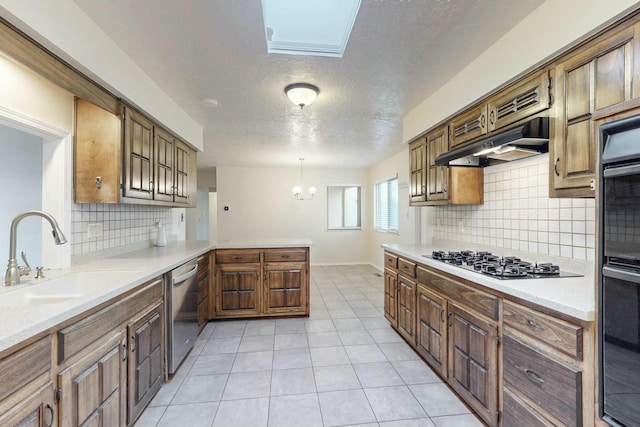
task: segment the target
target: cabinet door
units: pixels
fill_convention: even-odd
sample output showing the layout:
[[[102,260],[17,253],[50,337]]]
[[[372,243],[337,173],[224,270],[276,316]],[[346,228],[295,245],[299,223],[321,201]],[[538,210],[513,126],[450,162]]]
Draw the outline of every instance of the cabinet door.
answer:
[[[395,271],[385,268],[384,273],[384,312],[385,316],[392,326],[397,327],[397,282],[398,276]]]
[[[426,200],[426,158],[425,141],[423,137],[422,139],[412,142],[409,146],[410,168],[410,204],[418,204]]]
[[[63,371],[58,376],[58,386],[61,391],[61,398],[59,404],[59,421],[61,427],[93,426],[106,427],[125,425],[127,387],[126,382],[126,331],[122,330],[110,336],[98,347],[88,351],[86,355]]]
[[[595,179],[597,151],[597,130],[591,116],[595,113],[601,113],[638,96],[632,92],[635,90],[634,77],[637,72],[636,57],[638,41],[633,27],[592,44],[556,67],[557,96],[555,137],[550,143],[550,174],[552,178],[550,195],[557,197],[594,197],[595,189],[591,182]]]
[[[161,128],[155,127],[155,162],[154,166],[155,172],[154,200],[158,200],[172,202],[174,195],[174,159],[176,152],[176,142],[175,138]]]
[[[210,285],[209,266],[210,258],[208,253],[198,258],[198,274],[197,278],[198,284],[198,321],[199,331],[201,333],[209,319],[209,289]]]
[[[75,102],[74,166],[74,203],[118,203],[120,199],[122,124],[118,116],[95,105],[83,99],[76,97]]]
[[[545,71],[530,77],[512,87],[506,89],[502,91],[496,96],[490,99],[488,106],[489,113],[488,126],[489,131],[496,130],[530,116],[548,109],[551,103],[549,88],[550,84],[549,73],[546,69]]]
[[[129,108],[125,108],[124,152],[123,191],[123,196],[141,199],[152,199],[154,190],[154,154],[153,133],[154,127],[151,121],[150,121],[140,114]]]
[[[260,282],[260,264],[217,264],[216,281],[216,304],[217,316],[248,316],[260,314],[260,296],[258,291]]]
[[[415,345],[415,336],[416,314],[415,306],[416,302],[416,282],[399,274],[398,277],[398,306],[397,319],[398,331],[402,334],[407,341],[413,345]]]
[[[303,313],[308,311],[308,299],[306,290],[307,276],[307,272],[306,263],[302,262],[292,263],[268,263],[264,265],[264,276],[263,280],[264,294],[264,314],[286,313],[290,314]]]
[[[163,307],[160,302],[144,315],[133,321],[128,325],[129,339],[129,373],[128,382],[129,392],[127,421],[130,425],[140,414],[144,408],[162,385],[164,377],[163,361],[164,357],[164,349],[162,331]]]
[[[184,143],[182,141],[176,140],[175,163],[175,173],[174,202],[187,205],[192,204],[191,195],[195,190],[196,182],[195,178],[196,176],[195,161],[196,153]]]
[[[454,117],[453,120],[449,123],[450,135],[450,147],[451,149],[486,133],[488,129],[487,118],[487,107],[486,103],[481,105],[477,105],[462,113]]]
[[[447,304],[444,298],[428,290],[421,285],[418,285],[417,292],[417,350],[427,361],[432,367],[442,375],[446,377],[447,357]]]
[[[444,126],[430,133],[426,137],[427,169],[427,189],[426,200],[430,202],[439,202],[448,200],[448,188],[449,166],[435,166],[435,159],[440,155],[448,151],[449,147],[448,132],[448,128]]]
[[[449,303],[449,334],[448,367],[449,381],[453,389],[490,425],[497,425],[497,413],[498,409],[497,400],[497,361],[498,357],[497,332],[497,324],[487,321],[453,303]]]
[[[0,426],[7,427],[49,427],[57,425],[56,420],[54,397],[54,388],[52,382],[49,382],[34,393],[4,414],[0,416]]]

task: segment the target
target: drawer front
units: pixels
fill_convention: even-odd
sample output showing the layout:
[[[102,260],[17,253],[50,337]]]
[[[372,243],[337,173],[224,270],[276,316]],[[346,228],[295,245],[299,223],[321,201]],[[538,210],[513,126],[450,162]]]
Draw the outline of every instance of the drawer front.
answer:
[[[581,371],[573,367],[567,366],[554,360],[532,348],[525,345],[509,335],[503,334],[503,372],[505,384],[514,389],[519,391],[566,425],[575,426],[582,426],[582,378]]]
[[[306,249],[288,249],[286,250],[268,250],[264,252],[264,262],[275,262],[302,261],[306,261]]]
[[[131,295],[120,300],[58,332],[58,363],[60,363],[83,349],[98,339],[103,337],[110,332],[121,326],[139,313],[144,311],[163,295],[164,279],[159,279],[149,283],[143,288]]]
[[[503,427],[554,427],[554,425],[530,407],[507,388],[503,388]]]
[[[498,320],[498,297],[486,293],[439,274],[422,266],[418,266],[417,271],[417,279],[419,283],[425,285],[426,288],[434,290],[461,304],[466,306],[494,320]]]
[[[51,335],[47,336],[23,348],[0,360],[0,388],[0,402],[28,384],[40,375],[50,370],[52,365],[51,348]]]
[[[393,269],[397,269],[398,267],[398,258],[397,256],[387,252],[385,252],[384,257],[384,263],[385,267]]]
[[[414,278],[416,277],[416,264],[410,261],[406,260],[402,258],[398,258],[398,271],[406,276]]]
[[[504,300],[503,311],[504,324],[527,335],[543,342],[568,355],[577,359],[582,360],[583,354],[583,328],[565,321],[550,316],[532,309]]]
[[[260,263],[260,250],[216,250],[216,264],[252,263]]]

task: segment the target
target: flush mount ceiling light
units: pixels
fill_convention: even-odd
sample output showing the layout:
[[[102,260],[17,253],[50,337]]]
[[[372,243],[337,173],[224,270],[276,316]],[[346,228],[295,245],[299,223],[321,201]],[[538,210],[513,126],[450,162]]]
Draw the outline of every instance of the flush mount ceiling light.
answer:
[[[319,93],[319,88],[314,85],[306,83],[294,83],[296,84],[291,84],[285,87],[284,91],[288,98],[296,105],[300,106],[301,110],[305,106],[311,104],[315,99]]]
[[[305,158],[299,158],[300,164],[300,178],[299,185],[293,186],[292,192],[296,200],[306,200],[313,199],[313,197],[317,191],[315,187],[311,186],[308,190],[309,197],[305,198],[304,195],[303,168],[302,165]]]
[[[268,53],[299,55],[342,57],[344,52],[362,0],[262,0],[263,19]]]

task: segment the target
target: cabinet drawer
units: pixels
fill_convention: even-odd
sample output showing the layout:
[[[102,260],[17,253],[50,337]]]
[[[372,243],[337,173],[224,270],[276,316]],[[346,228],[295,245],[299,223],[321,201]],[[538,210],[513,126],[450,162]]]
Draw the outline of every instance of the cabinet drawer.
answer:
[[[407,276],[415,278],[416,274],[416,264],[410,261],[406,260],[402,258],[398,258],[398,270],[406,276]]]
[[[575,426],[582,426],[582,375],[580,370],[563,364],[518,341],[507,334],[503,334],[503,372],[505,384],[519,391],[566,425]]]
[[[583,328],[565,321],[550,316],[529,308],[504,300],[503,315],[505,325],[541,341],[570,356],[580,360],[582,359],[583,335]]]
[[[0,385],[0,402],[21,388],[25,386],[40,375],[50,370],[51,366],[51,336],[49,335],[27,346],[0,360]]]
[[[384,263],[385,267],[393,269],[397,269],[398,267],[398,258],[397,256],[387,252],[385,252],[384,257]]]
[[[216,264],[252,263],[260,263],[260,250],[216,250]]]
[[[306,261],[306,250],[302,249],[289,249],[287,250],[269,250],[264,252],[264,261],[267,262],[296,261]]]
[[[417,279],[419,283],[424,285],[429,289],[434,290],[446,296],[450,299],[466,306],[494,320],[498,320],[498,297],[481,291],[439,274],[434,271],[420,265],[417,269]]]
[[[135,293],[116,302],[62,330],[58,331],[58,363],[60,363],[120,326],[127,321],[145,310],[163,295],[163,288],[164,280],[161,278],[151,282]]]
[[[543,417],[530,407],[507,388],[503,388],[503,427],[554,427],[554,425]]]

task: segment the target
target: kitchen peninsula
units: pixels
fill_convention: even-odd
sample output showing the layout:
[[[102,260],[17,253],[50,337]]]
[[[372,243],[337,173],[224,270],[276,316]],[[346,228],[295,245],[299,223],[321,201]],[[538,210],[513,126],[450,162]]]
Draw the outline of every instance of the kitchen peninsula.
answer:
[[[198,284],[207,283],[205,319],[221,317],[260,317],[284,315],[309,315],[309,239],[267,240],[257,242],[221,242],[189,241],[173,242],[164,247],[153,247],[86,263],[64,271],[46,271],[47,279],[26,280],[22,286],[0,288],[0,365],[3,388],[0,394],[0,425],[14,425],[25,419],[58,420],[58,425],[79,425],[95,417],[101,417],[104,425],[132,425],[167,377],[166,368],[165,303],[170,294],[166,292],[165,273],[193,259],[210,261],[198,264]],[[248,301],[254,311],[246,313]]]

